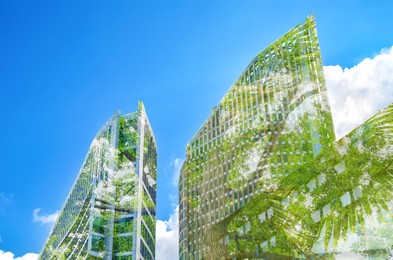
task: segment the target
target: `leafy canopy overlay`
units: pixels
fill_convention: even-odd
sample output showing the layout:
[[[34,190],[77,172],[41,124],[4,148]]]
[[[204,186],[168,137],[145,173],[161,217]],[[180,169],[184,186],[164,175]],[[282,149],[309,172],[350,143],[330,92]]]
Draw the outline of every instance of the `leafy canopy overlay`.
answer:
[[[304,24],[298,25],[259,54],[249,65],[187,146],[187,159],[183,165],[179,182],[180,206],[180,259],[253,259],[334,258],[337,253],[354,253],[372,257],[387,257],[390,252],[393,238],[388,231],[376,232],[391,226],[392,198],[392,120],[393,104],[380,112],[365,123],[340,140],[335,142],[334,130],[323,72],[314,17],[309,17]]]

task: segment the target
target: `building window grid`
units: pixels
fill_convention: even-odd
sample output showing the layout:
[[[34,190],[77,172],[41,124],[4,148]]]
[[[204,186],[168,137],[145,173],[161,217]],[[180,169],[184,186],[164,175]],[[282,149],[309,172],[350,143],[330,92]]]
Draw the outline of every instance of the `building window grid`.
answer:
[[[225,125],[224,123],[225,126],[228,121],[224,121]],[[283,113],[286,113],[282,111],[281,112],[281,117]],[[270,98],[269,94],[268,96],[267,96],[269,100]],[[239,101],[238,97],[236,97],[238,101]],[[237,110],[240,108],[236,107]],[[248,113],[248,108],[246,108],[247,110]],[[248,123],[250,120],[247,120]],[[209,172],[212,172],[210,169]],[[289,92],[287,92],[288,94],[289,96]],[[298,143],[297,141],[294,142]],[[261,95],[262,97],[264,96],[262,95]],[[270,118],[271,120],[273,119],[271,118]],[[216,129],[213,130],[216,131]],[[288,105],[287,108],[288,110]],[[251,112],[252,114],[252,111]],[[282,161],[282,158],[281,159]]]

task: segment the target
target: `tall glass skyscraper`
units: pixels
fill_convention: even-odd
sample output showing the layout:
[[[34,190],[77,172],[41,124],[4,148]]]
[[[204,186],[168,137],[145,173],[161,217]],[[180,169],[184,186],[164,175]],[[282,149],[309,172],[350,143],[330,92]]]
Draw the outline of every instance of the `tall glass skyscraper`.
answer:
[[[371,235],[375,226],[380,228],[392,226],[393,193],[389,187],[393,178],[392,163],[393,145],[392,134],[392,108],[389,107],[336,143],[324,77],[315,22],[312,15],[303,23],[295,27],[256,56],[217,106],[186,147],[186,160],[182,168],[179,181],[179,253],[180,259],[260,259],[333,258],[339,255],[348,257],[354,254],[372,256],[388,256],[393,238],[387,234],[379,238]],[[377,243],[378,239],[388,241],[383,245]]]
[[[107,122],[94,139],[77,178],[71,190],[60,214],[40,255],[40,259],[155,259],[156,187],[157,161],[156,145],[153,133],[142,102],[139,102],[138,111],[128,114],[122,115],[118,112]]]

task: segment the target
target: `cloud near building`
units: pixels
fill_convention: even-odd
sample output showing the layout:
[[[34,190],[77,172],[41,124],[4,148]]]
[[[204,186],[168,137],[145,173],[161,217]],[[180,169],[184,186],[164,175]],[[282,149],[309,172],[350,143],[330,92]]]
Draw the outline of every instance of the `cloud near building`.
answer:
[[[179,206],[177,206],[167,221],[158,220],[156,226],[156,260],[167,260],[178,259],[178,248],[179,220],[178,216],[179,212]]]
[[[59,214],[59,211],[54,212],[56,213],[50,214],[45,214],[47,213],[40,214],[41,209],[39,208],[35,208],[33,212],[33,222],[38,222],[44,224],[53,224],[56,220]]]
[[[3,260],[37,260],[38,258],[38,254],[32,253],[28,253],[20,257],[15,258],[14,254],[11,252],[6,252],[2,250],[0,250],[0,259]]]
[[[339,65],[333,66],[324,66],[325,75],[328,92],[337,138],[340,138],[362,123],[373,115],[379,110],[385,107],[393,101],[393,47],[388,49],[384,49],[377,55],[373,58],[366,58],[358,64],[351,68],[343,68]]]

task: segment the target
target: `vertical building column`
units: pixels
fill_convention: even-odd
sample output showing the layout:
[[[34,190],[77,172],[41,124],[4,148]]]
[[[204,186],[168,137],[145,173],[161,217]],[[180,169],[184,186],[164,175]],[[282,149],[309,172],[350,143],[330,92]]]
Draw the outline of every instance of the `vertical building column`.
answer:
[[[138,122],[138,131],[140,136],[139,141],[139,145],[137,151],[137,165],[136,170],[138,174],[138,179],[137,202],[137,208],[134,214],[136,221],[136,231],[138,231],[134,234],[133,241],[133,245],[135,245],[135,252],[133,258],[137,260],[141,259],[140,258],[141,238],[140,230],[141,231],[142,207],[143,193],[143,189],[142,185],[143,181],[143,171],[144,149],[144,131],[146,118],[144,108],[142,103],[139,103],[139,109],[140,114]]]

